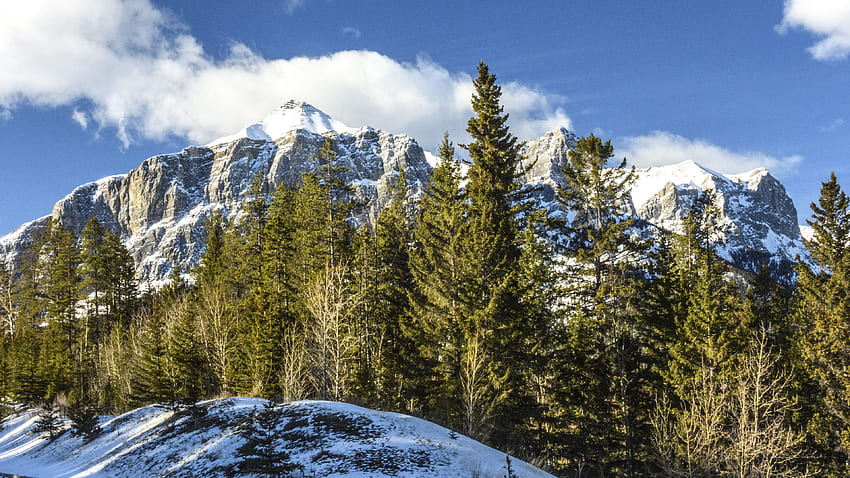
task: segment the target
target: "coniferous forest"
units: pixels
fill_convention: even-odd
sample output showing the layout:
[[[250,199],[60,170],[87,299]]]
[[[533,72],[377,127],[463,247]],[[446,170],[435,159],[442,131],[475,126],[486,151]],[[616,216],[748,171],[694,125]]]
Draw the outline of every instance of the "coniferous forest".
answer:
[[[819,202],[812,205],[814,238],[806,243],[815,265],[798,264],[792,284],[772,276],[766,269],[756,275],[735,269],[715,255],[716,215],[708,193],[691,205],[681,235],[660,231],[650,238],[634,234],[633,220],[620,213],[634,176],[623,161],[615,163],[612,144],[592,135],[578,140],[556,196],[565,215],[542,210],[517,179],[522,145],[509,131],[496,78],[482,62],[474,83],[469,145],[461,145],[471,162],[462,168],[448,135],[439,148],[439,162],[423,197],[412,201],[399,177],[390,202],[369,224],[352,220],[355,209],[329,139],[318,156],[322,168],[303,175],[298,185],[266,192],[258,178],[239,215],[213,215],[206,224],[207,244],[199,267],[191,271],[173,271],[171,282],[157,291],[139,286],[131,257],[118,236],[92,219],[78,238],[55,222],[33,245],[20,268],[0,270],[0,396],[8,403],[60,402],[72,417],[91,417],[91,410],[112,414],[150,403],[190,403],[209,398],[243,395],[286,401],[308,398],[342,401],[424,417],[526,460],[559,476],[849,476],[850,464],[850,202],[833,175],[823,186]]]

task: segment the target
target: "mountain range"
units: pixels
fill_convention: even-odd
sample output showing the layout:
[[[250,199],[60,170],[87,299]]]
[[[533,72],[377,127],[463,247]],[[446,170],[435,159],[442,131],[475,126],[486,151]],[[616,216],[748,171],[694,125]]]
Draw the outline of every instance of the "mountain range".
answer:
[[[133,257],[141,282],[154,285],[165,280],[174,266],[185,273],[198,264],[205,245],[204,223],[215,210],[227,217],[238,215],[255,178],[259,178],[266,194],[281,184],[295,186],[304,172],[318,169],[317,155],[327,137],[332,139],[339,165],[345,166],[344,178],[360,203],[359,220],[368,221],[388,202],[388,188],[399,177],[405,177],[410,195],[420,196],[431,172],[433,159],[412,137],[367,127],[351,128],[305,102],[289,101],[255,124],[202,146],[190,146],[179,152],[151,157],[127,174],[108,177],[79,186],[55,204],[50,214],[25,224],[0,239],[0,259],[17,266],[22,252],[53,219],[78,235],[92,216],[120,235]],[[723,175],[684,158],[680,164],[637,170],[626,213],[635,216],[643,227],[679,231],[689,207],[701,191],[713,190],[719,217],[719,256],[738,267],[755,273],[763,264],[778,272],[786,271],[795,260],[808,257],[802,242],[796,208],[780,182],[763,168],[736,175]],[[540,200],[555,208],[555,189],[564,182],[561,170],[567,163],[569,150],[575,147],[576,135],[562,127],[524,144],[523,182],[540,187]]]

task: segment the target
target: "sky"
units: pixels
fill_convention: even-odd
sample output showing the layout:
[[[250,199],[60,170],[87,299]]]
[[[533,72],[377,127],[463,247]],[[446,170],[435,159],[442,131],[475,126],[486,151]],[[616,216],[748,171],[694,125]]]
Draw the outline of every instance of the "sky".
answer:
[[[531,0],[527,1],[347,0],[29,0],[5,5],[0,21],[0,235],[50,212],[53,204],[81,184],[133,169],[149,156],[177,151],[190,144],[203,144],[257,121],[289,99],[304,100],[350,126],[370,126],[415,137],[427,150],[434,150],[446,130],[457,144],[465,142],[472,79],[479,61],[485,61],[498,78],[513,134],[526,141],[558,127],[611,140],[618,153],[640,168],[689,160],[729,175],[764,166],[781,180],[796,204],[802,224],[831,171],[846,182],[850,176],[850,0],[708,1]]]

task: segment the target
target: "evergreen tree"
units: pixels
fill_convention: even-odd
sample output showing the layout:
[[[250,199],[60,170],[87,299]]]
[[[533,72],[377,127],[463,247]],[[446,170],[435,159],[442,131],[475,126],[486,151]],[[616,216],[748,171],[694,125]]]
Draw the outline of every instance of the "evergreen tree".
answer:
[[[558,354],[558,386],[565,388],[556,394],[560,407],[558,425],[561,436],[556,441],[566,445],[566,455],[572,459],[564,465],[573,469],[588,468],[599,474],[634,476],[645,468],[648,421],[647,409],[655,390],[653,338],[656,334],[651,316],[642,311],[646,278],[644,246],[628,232],[634,221],[623,213],[635,172],[625,168],[625,159],[609,168],[608,161],[614,154],[612,143],[591,135],[578,140],[564,170],[564,186],[558,189],[558,200],[568,212],[569,219],[562,225],[567,241],[563,253],[567,261],[563,266],[566,304],[565,344]]]
[[[49,370],[48,381],[48,396],[53,397],[59,393],[73,392],[79,397],[84,395],[85,388],[82,375],[82,362],[84,355],[83,327],[77,316],[77,305],[81,295],[80,255],[76,237],[55,220],[50,227],[44,243],[39,250],[38,269],[38,295],[42,300],[45,317],[47,324],[45,342],[46,347],[43,365]]]
[[[377,407],[402,410],[411,397],[412,381],[407,375],[417,362],[415,344],[403,331],[403,327],[410,327],[408,296],[412,289],[413,278],[411,274],[409,250],[412,239],[412,222],[407,198],[408,192],[404,176],[398,175],[389,190],[389,203],[378,213],[373,233],[364,227],[357,236],[356,274],[359,280],[362,303],[355,322],[355,334],[358,339],[355,392]]]
[[[413,231],[414,249],[410,255],[410,266],[414,287],[410,295],[414,321],[403,329],[407,337],[420,345],[421,365],[410,370],[419,380],[419,395],[427,398],[427,403],[420,404],[436,416],[439,409],[443,421],[457,425],[459,420],[457,380],[464,340],[465,323],[470,320],[471,307],[463,291],[470,266],[464,262],[464,237],[468,228],[466,221],[467,204],[460,187],[460,174],[454,148],[446,134],[439,148],[439,162],[425,188],[425,194],[419,202],[415,227]]]
[[[850,367],[850,354],[846,346],[850,341],[850,296],[847,285],[850,280],[850,243],[850,201],[833,174],[822,185],[820,197],[817,204],[812,204],[812,219],[807,222],[813,229],[813,239],[804,241],[816,266],[811,269],[802,262],[796,267],[799,274],[796,303],[799,331],[796,337],[796,354],[800,359],[800,367],[805,372],[800,385],[807,400],[805,420],[814,447],[820,451],[820,455],[828,457],[822,465],[836,476],[846,475],[850,458],[850,384],[844,371]]]
[[[514,447],[534,409],[535,399],[528,386],[528,376],[524,373],[530,365],[529,343],[533,341],[534,326],[528,319],[530,313],[522,300],[520,230],[518,223],[518,175],[521,145],[511,133],[501,103],[501,90],[486,64],[480,62],[478,68],[478,77],[473,80],[472,106],[475,116],[469,120],[467,129],[473,141],[465,146],[473,163],[468,168],[468,180],[465,197],[468,202],[468,227],[463,237],[462,252],[466,270],[461,292],[471,314],[462,318],[465,347],[462,353],[462,378],[478,374],[478,369],[484,370],[486,379],[474,381],[479,384],[465,394],[466,410],[475,409],[478,418],[466,417],[474,436],[489,437],[495,446]],[[469,392],[473,392],[475,406],[467,405],[473,397]]]
[[[676,389],[678,397],[685,400],[695,388],[703,369],[716,376],[734,371],[736,358],[746,347],[752,330],[747,330],[747,324],[740,324],[736,315],[737,291],[724,276],[729,268],[716,256],[712,240],[714,233],[714,195],[706,192],[695,200],[683,222],[684,232],[674,238],[675,269],[678,285],[677,335],[670,347],[671,360],[667,377]]]

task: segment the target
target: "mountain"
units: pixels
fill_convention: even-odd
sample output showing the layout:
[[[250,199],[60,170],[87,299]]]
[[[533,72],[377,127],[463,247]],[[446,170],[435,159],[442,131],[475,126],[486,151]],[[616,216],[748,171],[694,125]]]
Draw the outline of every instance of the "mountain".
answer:
[[[683,162],[673,165],[635,170],[636,178],[632,188],[630,204],[624,205],[627,213],[636,216],[645,227],[655,227],[674,232],[681,232],[682,220],[695,199],[704,191],[713,191],[715,195],[714,205],[719,213],[718,254],[727,261],[745,270],[757,272],[763,264],[780,275],[787,274],[798,256],[808,261],[808,253],[803,244],[796,209],[784,186],[763,167],[737,175],[725,175],[703,167],[683,157]],[[525,181],[542,187],[541,199],[552,204],[555,186],[564,182],[560,171],[567,163],[569,150],[575,147],[576,135],[564,129],[558,129],[526,144]]]
[[[89,442],[66,431],[52,441],[35,431],[38,412],[32,410],[13,415],[0,423],[0,472],[24,474],[36,478],[133,476],[131,477],[274,476],[261,473],[262,458],[274,457],[277,463],[293,468],[293,476],[316,477],[464,477],[500,478],[508,475],[506,455],[466,437],[424,420],[396,413],[381,412],[336,402],[304,401],[274,406],[262,399],[228,398],[199,403],[195,407],[173,408],[155,405],[146,407],[115,417],[101,417],[101,435]],[[521,478],[543,478],[552,476],[516,459],[509,459],[514,476]],[[269,442],[248,444],[248,437],[261,441],[269,437]]]
[[[17,265],[22,251],[53,218],[75,233],[79,233],[90,218],[96,216],[103,225],[120,234],[136,262],[138,272],[143,281],[157,282],[165,279],[174,265],[185,272],[198,263],[205,244],[203,224],[216,209],[226,216],[237,214],[255,177],[262,178],[264,192],[272,191],[280,184],[295,186],[303,173],[319,168],[316,156],[326,138],[332,139],[338,163],[347,167],[344,179],[353,187],[355,196],[363,205],[360,212],[361,220],[368,220],[387,200],[387,188],[403,173],[412,194],[419,194],[431,171],[422,148],[408,135],[395,135],[368,127],[354,129],[334,120],[312,106],[301,102],[289,101],[262,120],[233,135],[212,142],[204,146],[190,146],[179,152],[151,157],[126,175],[113,176],[80,186],[56,203],[50,215],[24,225],[0,240],[0,257]]]
[[[104,178],[81,186],[56,203],[50,215],[24,225],[0,240],[0,257],[17,265],[21,252],[53,218],[77,234],[91,217],[97,216],[101,224],[121,234],[133,257],[143,282],[162,282],[176,264],[184,273],[197,264],[205,246],[204,223],[216,209],[228,217],[237,214],[255,177],[261,178],[266,193],[283,184],[295,186],[303,172],[317,169],[316,155],[326,138],[332,139],[339,163],[348,167],[345,179],[354,189],[354,194],[364,206],[358,212],[359,220],[368,222],[387,201],[387,188],[403,174],[412,195],[420,195],[431,170],[421,147],[410,136],[393,134],[367,127],[351,128],[306,103],[289,101],[259,122],[203,146],[190,146],[179,152],[151,157],[128,174]],[[776,272],[786,272],[797,256],[808,257],[800,236],[796,210],[781,183],[763,169],[729,177],[687,161],[676,165],[638,170],[631,201],[626,212],[636,215],[644,226],[676,231],[688,207],[700,190],[714,190],[722,226],[720,255],[737,266],[755,272],[763,263]],[[557,129],[525,144],[525,182],[542,186],[541,199],[554,208],[554,188],[564,180],[560,170],[567,162],[569,149],[575,146],[576,135],[564,129]]]

